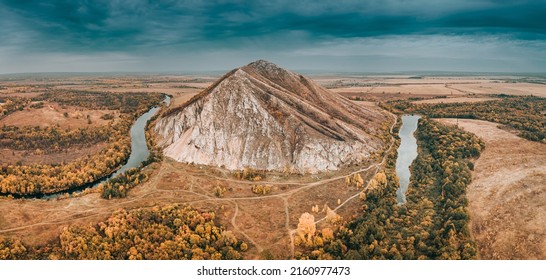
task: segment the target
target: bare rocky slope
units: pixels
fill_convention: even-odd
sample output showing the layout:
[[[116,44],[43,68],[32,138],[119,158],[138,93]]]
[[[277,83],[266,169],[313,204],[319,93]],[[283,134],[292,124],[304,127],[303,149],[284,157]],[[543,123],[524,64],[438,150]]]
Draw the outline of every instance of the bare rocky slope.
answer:
[[[260,60],[229,72],[209,87],[183,105],[168,112],[156,123],[155,128],[165,155],[181,162],[218,166],[233,170],[239,170],[247,167],[257,169],[314,173],[319,171],[334,170],[347,165],[356,164],[367,158],[384,144],[376,135],[380,134],[380,125],[388,119],[383,113],[372,108],[356,105],[347,99],[320,86],[304,76],[286,70],[266,61]]]

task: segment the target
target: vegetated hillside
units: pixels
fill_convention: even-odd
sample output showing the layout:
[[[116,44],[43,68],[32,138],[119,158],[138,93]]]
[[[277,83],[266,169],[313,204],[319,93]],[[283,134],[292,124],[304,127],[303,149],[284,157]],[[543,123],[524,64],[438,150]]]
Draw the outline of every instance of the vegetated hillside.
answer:
[[[247,244],[239,240],[230,232],[214,223],[214,213],[201,213],[189,207],[183,207],[176,205],[160,207],[133,210],[129,212],[122,210],[117,211],[107,220],[96,225],[82,226],[71,226],[64,229],[57,240],[44,246],[31,247],[18,240],[12,240],[0,239],[0,259],[99,259],[103,260],[122,259],[242,259],[240,252],[247,250]]]
[[[340,95],[328,91],[307,78],[292,72],[282,69],[271,63],[261,60],[231,71],[205,90],[180,107],[172,110],[157,122],[155,130],[160,136],[159,144],[164,147],[164,154],[182,162],[220,166],[233,170],[238,170],[248,167],[256,169],[305,172],[315,172],[323,170],[335,170],[342,166],[360,163],[385,144],[379,138],[381,124],[388,120],[384,114],[371,108],[356,105]]]

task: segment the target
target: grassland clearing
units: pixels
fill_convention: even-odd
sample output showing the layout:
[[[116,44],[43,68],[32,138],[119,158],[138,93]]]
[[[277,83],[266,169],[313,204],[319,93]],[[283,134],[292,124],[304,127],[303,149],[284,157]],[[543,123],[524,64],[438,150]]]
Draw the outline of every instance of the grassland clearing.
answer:
[[[267,183],[233,179],[231,175],[223,175],[205,167],[187,165],[167,159],[163,163],[150,166],[147,172],[153,173],[150,180],[131,191],[126,198],[117,200],[102,200],[99,194],[90,194],[75,198],[56,200],[15,200],[5,199],[0,202],[0,212],[4,218],[0,222],[0,235],[7,237],[17,237],[31,244],[43,244],[57,236],[62,228],[66,225],[96,223],[103,220],[118,208],[131,209],[166,205],[174,203],[188,204],[203,211],[216,211],[219,222],[251,245],[244,258],[259,258],[265,250],[277,258],[290,258],[290,237],[297,226],[298,219],[302,213],[309,212],[314,205],[322,206],[327,205],[333,209],[338,205],[336,200],[352,202],[338,210],[347,219],[359,209],[358,195],[360,190],[346,188],[343,172],[322,175],[324,179],[307,183],[309,175],[304,176],[296,175],[286,177],[285,181],[273,185],[273,190],[270,194],[261,196],[251,192],[251,185]],[[373,164],[367,167],[363,166],[360,171],[367,179],[379,169]],[[214,194],[217,187],[226,189],[221,197]],[[318,220],[326,215],[324,211],[316,214]],[[355,207],[349,210],[348,206]]]
[[[495,98],[481,97],[455,97],[453,98],[441,98],[429,99],[413,101],[413,103],[418,104],[424,104],[451,103],[471,103],[487,101],[495,100]]]
[[[544,144],[530,141],[498,128],[499,124],[477,120],[471,120],[439,119],[442,123],[457,124],[461,128],[473,133],[482,138],[486,144],[486,148],[475,164],[473,179],[467,190],[467,195],[471,217],[471,230],[478,247],[480,259],[546,259],[546,188],[546,150]]]
[[[41,108],[33,108],[29,105],[24,110],[15,112],[7,116],[0,120],[0,125],[15,126],[38,126],[42,127],[53,126],[58,126],[64,129],[73,129],[106,125],[111,121],[103,118],[107,114],[112,116],[114,121],[115,120],[119,119],[119,113],[115,110],[92,110],[71,106],[62,106],[54,102],[42,102]]]

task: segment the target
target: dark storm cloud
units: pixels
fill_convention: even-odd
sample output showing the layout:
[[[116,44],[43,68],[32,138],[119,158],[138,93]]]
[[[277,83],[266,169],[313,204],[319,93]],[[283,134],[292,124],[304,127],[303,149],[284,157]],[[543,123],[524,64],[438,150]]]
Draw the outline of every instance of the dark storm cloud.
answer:
[[[257,38],[295,32],[305,34],[308,41],[318,41],[331,38],[358,38],[387,35],[432,34],[466,35],[471,34],[504,34],[519,39],[543,39],[546,35],[546,1],[422,1],[329,1],[243,1],[97,1],[50,1],[0,1],[4,16],[4,38],[11,34],[28,35],[26,39],[32,43],[21,47],[52,49],[59,48],[67,50],[120,50],[162,46],[192,44],[233,47],[237,47],[237,40]],[[5,24],[7,18],[12,24]],[[279,47],[286,42],[278,42]]]
[[[490,7],[486,10],[479,10],[469,11],[462,13],[450,15],[440,19],[438,25],[453,28],[466,32],[474,30],[484,32],[498,33],[503,32],[513,32],[516,36],[528,39],[543,38],[546,33],[546,22],[545,18],[546,12],[546,1],[538,1],[530,3],[525,3],[528,1],[515,1],[514,4]],[[535,36],[528,37],[531,33]]]
[[[546,71],[546,19],[546,0],[517,1],[483,0],[349,0],[327,1],[308,0],[248,1],[219,0],[213,1],[183,0],[0,0],[0,73],[32,71],[143,71],[229,69],[259,58],[269,59],[297,69],[307,68],[361,71],[413,69],[419,70]]]

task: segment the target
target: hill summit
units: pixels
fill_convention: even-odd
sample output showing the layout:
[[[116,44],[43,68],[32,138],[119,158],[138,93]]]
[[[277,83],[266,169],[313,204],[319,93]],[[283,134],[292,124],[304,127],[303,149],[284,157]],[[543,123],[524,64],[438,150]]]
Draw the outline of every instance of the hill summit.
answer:
[[[307,172],[313,173],[326,170],[335,170],[344,166],[358,163],[367,158],[384,144],[377,136],[381,123],[387,119],[384,114],[371,108],[354,104],[347,99],[320,86],[306,77],[283,69],[270,62],[259,60],[230,71],[206,89],[181,106],[170,111],[158,120],[154,128],[160,139],[165,155],[181,162],[218,166],[233,170],[248,168],[268,170]]]

